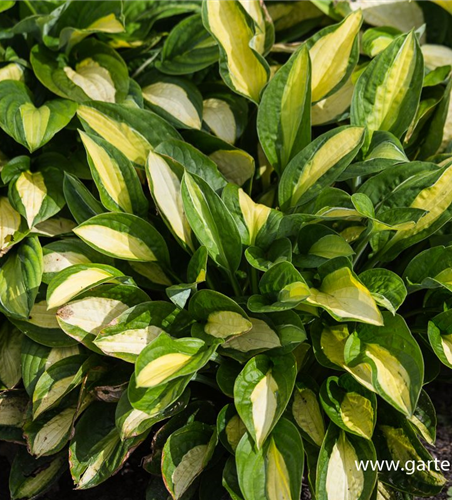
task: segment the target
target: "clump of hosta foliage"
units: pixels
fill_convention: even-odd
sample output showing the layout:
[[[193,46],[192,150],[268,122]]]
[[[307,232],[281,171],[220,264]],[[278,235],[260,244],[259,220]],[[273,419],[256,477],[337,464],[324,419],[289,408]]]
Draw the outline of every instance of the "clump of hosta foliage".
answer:
[[[439,377],[449,380],[452,361],[452,109],[451,103],[452,17],[448,2],[313,1],[277,2],[205,0],[197,1],[0,2],[0,312],[0,438],[20,444],[10,472],[11,498],[31,498],[43,493],[68,469],[78,490],[94,487],[117,472],[133,452],[145,457],[142,463],[150,478],[148,499],[299,500],[303,474],[316,500],[406,499],[437,494],[446,482],[440,471],[421,466],[432,458],[424,445],[435,443],[436,415],[424,385]],[[416,471],[357,469],[354,461],[377,459],[422,463]]]

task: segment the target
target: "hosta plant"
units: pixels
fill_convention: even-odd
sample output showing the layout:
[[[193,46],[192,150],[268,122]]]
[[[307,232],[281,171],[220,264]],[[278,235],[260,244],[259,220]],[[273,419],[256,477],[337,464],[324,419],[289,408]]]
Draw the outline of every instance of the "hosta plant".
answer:
[[[452,366],[452,40],[452,17],[449,2],[311,0],[296,2],[246,0],[160,1],[118,2],[0,1],[0,439],[19,444],[10,472],[10,498],[34,498],[46,492],[64,474],[70,474],[78,490],[94,487],[118,472],[132,453],[141,454],[143,467],[149,474],[148,499],[300,500],[302,478],[316,500],[377,500],[436,496],[446,483],[439,469],[357,468],[357,461],[429,462],[426,443],[435,443],[436,419],[427,384],[436,379],[449,380]]]

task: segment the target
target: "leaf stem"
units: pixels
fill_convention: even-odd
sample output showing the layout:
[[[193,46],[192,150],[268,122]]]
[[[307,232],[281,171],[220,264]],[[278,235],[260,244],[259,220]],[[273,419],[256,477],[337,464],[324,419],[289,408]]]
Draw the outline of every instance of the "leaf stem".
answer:
[[[243,292],[237,278],[233,272],[229,271],[229,275],[231,284],[233,288],[235,295],[238,297],[244,294],[243,293]]]
[[[197,373],[192,379],[192,381],[204,384],[216,390],[221,392],[219,387],[217,383],[213,380],[208,377],[205,376]]]
[[[258,280],[257,269],[250,265],[249,264],[250,274],[251,286],[251,290],[253,294],[259,294]]]
[[[34,8],[29,0],[24,0],[24,2],[27,6],[33,15],[37,15],[37,12],[35,8]]]

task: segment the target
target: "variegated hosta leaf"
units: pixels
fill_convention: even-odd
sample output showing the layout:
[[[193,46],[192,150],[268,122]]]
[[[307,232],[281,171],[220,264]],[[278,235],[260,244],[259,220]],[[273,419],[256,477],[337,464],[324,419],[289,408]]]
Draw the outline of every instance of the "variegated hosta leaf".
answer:
[[[69,302],[58,310],[56,315],[59,326],[67,335],[73,338],[95,352],[101,353],[97,346],[93,343],[98,333],[129,308],[142,302],[149,300],[147,294],[135,286],[126,285],[104,285],[91,289],[81,297]]]
[[[85,38],[94,33],[102,33],[111,34],[123,32],[125,30],[122,20],[122,9],[119,1],[100,1],[91,6],[86,4],[69,4],[57,21],[54,32],[59,33],[59,48],[65,47],[68,52]]]
[[[299,500],[301,493],[301,482],[304,465],[303,444],[298,430],[289,420],[282,418],[276,425],[264,445],[261,449],[256,448],[249,434],[244,435],[237,448],[236,457],[238,480],[245,499],[280,500],[278,499]]]
[[[388,262],[393,259],[403,250],[428,237],[444,225],[450,218],[452,214],[452,186],[450,182],[452,175],[452,166],[434,170],[429,175],[419,176],[415,187],[401,185],[400,189],[394,190],[391,196],[387,196],[385,200],[385,209],[395,205],[424,210],[428,212],[413,225],[407,228],[402,228],[395,232],[393,236],[380,251],[381,259]]]
[[[71,395],[55,408],[46,412],[35,420],[27,422],[24,427],[24,432],[26,436],[28,445],[31,453],[37,457],[53,455],[62,449],[70,439],[75,419],[78,413],[77,394],[71,392]]]
[[[183,168],[177,163],[166,159],[165,157],[154,152],[150,152],[146,164],[146,172],[151,193],[158,208],[168,226],[176,237],[185,245],[189,248],[193,250],[193,238],[192,231],[185,214],[182,197],[181,188],[181,182],[183,174]]]
[[[309,53],[306,45],[302,45],[291,57],[287,63],[279,70],[271,81],[263,94],[257,117],[257,126],[260,142],[269,162],[278,173],[282,173],[285,167],[294,156],[310,142],[311,82],[311,67]]]
[[[320,500],[340,499],[345,500],[364,500],[371,497],[377,478],[377,473],[369,467],[366,472],[355,465],[360,462],[375,461],[376,455],[374,447],[371,441],[350,434],[330,423],[326,436],[321,449],[317,464],[316,497]]]
[[[340,377],[329,377],[323,384],[320,393],[321,402],[326,413],[337,426],[350,433],[366,439],[371,439],[375,425],[377,416],[376,412],[377,406],[377,402],[375,394],[361,385],[349,374],[345,374]]]
[[[289,3],[281,2],[269,2],[267,6],[270,15],[273,21],[278,40],[285,41],[289,41],[310,31],[313,27],[317,26],[321,23],[323,15],[322,11],[311,2],[293,2]]]
[[[363,144],[365,136],[365,129],[361,127],[342,126],[327,132],[316,139],[296,155],[286,167],[280,181],[278,197],[282,209],[290,208],[308,202],[317,196],[321,190],[336,180],[355,157]]]
[[[309,304],[323,308],[336,319],[340,321],[347,320],[353,320],[374,325],[383,325],[383,318],[378,308],[375,300],[368,289],[362,284],[348,267],[344,267],[333,271],[324,277],[321,285],[319,289],[310,288],[311,295],[308,296],[306,300]]]
[[[177,170],[183,171],[177,166],[180,165],[191,174],[201,177],[214,191],[219,192],[227,183],[214,161],[195,147],[190,143],[185,141],[172,139],[159,144],[155,152],[162,156],[167,160],[174,160],[171,164]],[[202,138],[206,136],[214,140],[219,140],[203,132],[197,131],[187,131],[185,134],[193,133],[202,135]]]
[[[341,23],[326,27],[306,41],[312,65],[311,77],[312,97],[312,102],[315,103],[324,99],[340,89],[349,78],[357,63],[359,55],[358,36],[362,21],[362,12],[358,11],[349,15]]]
[[[0,81],[8,80],[23,81],[24,79],[24,70],[21,65],[15,63],[11,63],[0,68]]]
[[[173,28],[164,43],[161,55],[161,60],[156,62],[156,67],[164,73],[172,75],[181,75],[193,73],[204,69],[218,61],[219,54],[217,45],[215,41],[203,26],[202,18],[200,14],[196,14],[183,20]]]
[[[289,409],[291,416],[297,425],[304,439],[314,444],[320,448],[325,436],[325,427],[324,418],[318,398],[318,387],[310,380],[303,379],[296,382],[296,383]]]
[[[419,4],[402,0],[374,0],[370,2],[366,0],[349,1],[350,9],[355,10],[362,9],[362,13],[365,23],[374,26],[386,26],[395,28],[402,32],[406,32],[414,28],[420,28],[425,22],[422,8]]]
[[[178,134],[171,125],[150,111],[134,108],[119,107],[112,104],[95,101],[89,101],[78,107],[77,114],[83,125],[86,132],[95,133],[121,151],[126,158],[141,168],[145,166],[148,153],[162,141],[179,138]]]
[[[415,34],[412,30],[410,33],[397,37],[386,49],[370,62],[358,80],[353,97],[351,111],[351,121],[352,125],[366,126],[369,132],[366,141],[366,151],[374,131],[380,130],[392,132],[398,139],[407,130],[415,114],[419,102],[423,79],[423,57]]]
[[[282,261],[274,265],[264,274],[259,283],[259,289],[260,295],[256,294],[249,297],[247,305],[250,311],[257,313],[265,313],[283,311],[295,308],[310,295],[309,287],[300,272],[289,262]]]
[[[130,261],[145,262],[158,262],[163,265],[169,265],[169,256],[166,244],[159,232],[150,224],[136,215],[116,213],[106,213],[94,217],[84,222],[72,231],[95,250],[108,256]]]
[[[243,422],[239,416],[233,404],[227,404],[219,413],[217,419],[217,428],[218,436],[221,442],[230,453],[234,454],[242,437],[246,432],[246,428]]]
[[[209,346],[203,340],[188,338],[174,339],[165,333],[163,331],[155,340],[151,341],[139,355],[135,364],[135,371],[137,387],[151,388],[168,382],[176,378],[194,373],[200,369],[207,363],[219,344],[215,343]]]
[[[63,452],[49,457],[43,457],[36,459],[28,454],[26,447],[19,447],[18,452],[15,457],[11,467],[9,487],[11,499],[16,500],[27,498],[33,498],[41,495],[47,491],[59,478],[67,469],[67,453]]]
[[[148,201],[145,196],[138,176],[132,164],[119,150],[103,139],[94,135],[79,131],[84,146],[87,154],[87,157],[94,180],[99,191],[102,204],[109,210],[115,212],[124,212],[139,215],[146,214],[148,207]]]
[[[178,128],[200,129],[202,124],[202,97],[198,89],[192,82],[187,79],[162,75],[160,74],[151,77],[144,85],[142,89],[143,97],[147,105],[155,112],[160,115]]]
[[[120,358],[133,363],[144,348],[164,331],[170,334],[179,334],[188,328],[193,321],[184,310],[180,310],[172,303],[161,301],[153,301],[140,304],[132,307],[111,321],[100,333],[94,342],[95,345],[108,355]]]
[[[25,423],[26,411],[29,401],[29,399],[25,391],[21,390],[12,390],[10,391],[3,391],[0,396],[0,438],[4,441],[10,441],[19,443],[23,443],[23,433],[22,428],[24,423]]]
[[[22,336],[21,332],[10,323],[4,320],[3,323],[0,327],[0,381],[6,388],[11,389],[17,385],[21,378],[21,352]]]
[[[443,66],[452,66],[452,49],[443,45],[429,44],[423,44],[421,48],[424,60],[425,67],[431,71]]]
[[[203,131],[198,131],[193,130],[185,132],[185,137],[204,153],[208,158],[212,164],[216,166],[221,176],[221,182],[216,178],[215,187],[203,173],[203,169],[196,171],[193,166],[188,165],[181,157],[177,158],[171,155],[191,172],[206,180],[213,189],[217,190],[217,185],[225,186],[224,178],[231,183],[241,186],[253,177],[255,170],[255,160],[250,154],[243,150],[236,148],[218,137],[213,136]],[[158,152],[165,153],[159,146]],[[211,171],[211,167],[207,167]]]
[[[115,405],[101,402],[95,402],[86,410],[76,424],[74,436],[71,441],[69,451],[71,457],[70,466],[71,475],[78,489],[85,489],[96,486],[107,479],[120,469],[130,454],[146,437],[147,433],[137,437],[121,441],[119,433],[115,426]]]
[[[393,316],[389,313],[383,313],[384,326],[380,327],[369,325],[359,325],[354,333],[348,337],[344,350],[345,368],[365,387],[379,395],[395,408],[407,416],[411,416],[415,410],[424,379],[424,368],[422,355],[419,346],[413,337],[403,318],[398,315]],[[387,335],[390,331],[392,335]]]
[[[29,338],[42,345],[50,347],[68,347],[74,345],[76,341],[67,336],[60,328],[56,317],[57,309],[48,309],[47,301],[37,299],[34,304],[27,319],[20,320],[11,318],[11,322],[22,332]]]
[[[257,103],[260,99],[261,92],[269,79],[269,71],[267,63],[260,55],[258,51],[261,42],[258,38],[262,31],[257,27],[253,18],[238,0],[226,2],[219,0],[207,0],[203,5],[202,13],[204,25],[218,43],[220,51],[220,73],[226,84],[234,91]]]
[[[35,301],[42,278],[42,250],[37,236],[30,236],[21,242],[15,249],[11,251],[6,259],[0,268],[0,310],[13,318],[20,319],[27,319]]]
[[[234,401],[239,414],[258,449],[262,449],[264,443],[281,416],[289,401],[295,381],[296,373],[295,359],[292,354],[282,356],[276,356],[271,358],[265,355],[257,355],[249,361],[237,378],[234,387]]]
[[[0,82],[0,127],[17,142],[25,146],[31,153],[46,144],[53,136],[67,125],[74,115],[76,110],[76,103],[60,99],[49,101],[37,109],[33,103],[31,93],[24,83],[17,81],[7,80]]]
[[[95,354],[88,358],[86,355],[75,355],[61,359],[49,367],[39,378],[34,389],[32,398],[33,408],[33,419],[38,418],[41,414],[57,405],[63,397],[77,387],[82,381],[82,379],[91,368],[95,366],[97,361]]]
[[[452,316],[450,310],[448,310],[439,314],[432,318],[428,325],[428,337],[431,346],[436,355],[443,364],[452,369]]]
[[[238,136],[238,126],[234,112],[227,101],[219,98],[211,97],[203,101],[203,121],[216,136],[228,143],[233,144]]]
[[[348,115],[348,111],[350,107],[354,90],[355,82],[355,72],[350,77],[341,87],[337,92],[319,101],[312,106],[311,113],[311,120],[313,126],[323,125],[340,121]]]
[[[27,170],[21,172],[9,185],[9,198],[13,207],[24,217],[30,229],[37,224],[48,219],[60,211],[65,203],[64,197],[62,196],[61,189],[63,178],[60,171],[54,167],[48,167],[35,172]]]
[[[97,40],[91,38],[83,41],[77,46],[77,50],[71,53],[77,56],[77,60],[70,60],[68,65],[61,64],[57,58],[57,54],[41,45],[34,45],[30,55],[30,61],[36,76],[44,86],[57,95],[78,102],[83,102],[92,100],[107,102],[121,102],[126,98],[129,87],[129,82],[127,66],[118,53],[107,45]]]
[[[265,4],[259,0],[239,0],[242,6],[255,22],[255,28],[256,34],[251,43],[251,47],[257,52],[262,55],[266,55],[270,50],[275,40],[273,23]]]
[[[379,473],[379,478],[392,487],[402,488],[409,494],[435,497],[447,481],[438,467],[433,466],[424,468],[411,466],[411,464],[428,463],[433,463],[432,457],[417,437],[412,424],[399,413],[386,405],[379,412],[378,421],[375,431],[375,437],[374,442],[379,458],[387,463],[394,461],[405,465],[402,469],[394,470],[384,467]]]
[[[192,229],[198,239],[207,249],[211,258],[219,265],[231,273],[235,273],[240,263],[242,253],[240,235],[233,218],[223,202],[204,180],[199,177],[191,175],[186,171],[182,179],[182,197],[185,214]]]
[[[20,215],[12,206],[8,198],[6,197],[0,197],[0,257],[9,250],[8,249],[14,245],[16,239],[19,235],[22,223],[22,220]]]
[[[68,267],[57,274],[50,283],[47,292],[47,300],[48,308],[51,309],[65,304],[83,292],[93,287],[102,283],[118,283],[124,274],[111,266],[94,264],[79,264]]]
[[[211,290],[200,290],[194,294],[189,304],[189,312],[194,319],[198,321],[194,328],[198,327],[201,332],[216,338],[225,339],[245,333],[252,329],[252,324],[244,310],[233,300],[226,296],[218,292]]]
[[[254,245],[265,248],[274,240],[282,217],[281,213],[264,205],[256,203],[246,194],[244,190],[233,184],[229,184],[223,191],[222,198],[227,207],[231,213],[239,230],[243,244],[250,247]]]
[[[132,407],[129,400],[127,390],[123,393],[117,406],[115,416],[116,426],[120,433],[120,436],[122,441],[139,436],[145,432],[157,423],[180,412],[187,406],[190,396],[190,390],[187,388],[177,400],[170,403],[164,398],[155,405],[149,407],[147,412],[136,409]]]
[[[211,426],[198,422],[192,422],[177,430],[169,437],[163,449],[162,460],[162,474],[167,488],[174,500],[179,500],[205,468],[212,456],[217,441],[217,437],[216,433]]]
[[[92,249],[81,241],[72,238],[68,238],[50,243],[43,247],[43,282],[47,284],[61,271],[73,265],[95,263],[105,264],[109,265],[113,263],[113,260]]]

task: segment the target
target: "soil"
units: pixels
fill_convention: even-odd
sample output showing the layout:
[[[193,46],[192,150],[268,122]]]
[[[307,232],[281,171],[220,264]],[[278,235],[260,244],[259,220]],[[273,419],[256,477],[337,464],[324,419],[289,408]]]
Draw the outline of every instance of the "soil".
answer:
[[[141,461],[143,456],[149,453],[149,443],[147,440],[130,458],[121,471],[104,483],[93,489],[82,491],[73,490],[73,483],[68,473],[64,474],[58,483],[44,496],[44,500],[146,500],[146,489],[151,476],[141,467]],[[435,459],[452,461],[452,414],[450,410],[452,403],[452,396],[451,385],[439,383],[435,383],[427,386],[427,390],[437,410],[438,422],[436,446],[428,448]],[[0,498],[9,498],[8,487],[8,476],[11,463],[18,445],[6,443],[0,443]],[[438,500],[447,500],[452,499],[452,491],[450,498],[447,492],[452,483],[452,472],[444,472],[449,484],[434,498]],[[308,488],[304,481],[303,486],[302,500],[311,500]]]

